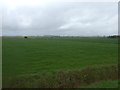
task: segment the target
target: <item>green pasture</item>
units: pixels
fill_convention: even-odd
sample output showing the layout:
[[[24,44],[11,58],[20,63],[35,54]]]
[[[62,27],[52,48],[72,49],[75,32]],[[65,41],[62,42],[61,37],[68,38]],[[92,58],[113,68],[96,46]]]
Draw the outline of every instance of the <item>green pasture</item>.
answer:
[[[118,80],[104,80],[106,81],[102,81],[100,82],[94,83],[90,85],[82,87],[80,88],[118,88]]]
[[[8,78],[12,78],[22,76],[28,76],[31,74],[38,74],[40,75],[44,73],[48,73],[50,72],[54,73],[60,71],[79,70],[84,69],[82,68],[93,67],[106,66],[113,65],[118,63],[118,39],[107,38],[99,37],[29,37],[26,39],[23,37],[3,37],[2,40],[2,65],[3,71],[2,76],[3,74],[3,80],[7,82],[10,79]]]

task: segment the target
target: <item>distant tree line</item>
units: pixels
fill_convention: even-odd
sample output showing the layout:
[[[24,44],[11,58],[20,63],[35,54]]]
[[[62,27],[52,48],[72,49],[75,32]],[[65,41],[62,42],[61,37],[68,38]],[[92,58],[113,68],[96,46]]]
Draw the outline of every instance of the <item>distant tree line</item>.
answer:
[[[108,36],[108,38],[120,38],[120,35],[111,35],[113,36]]]
[[[59,36],[49,35],[46,35],[42,36],[30,36],[33,37],[49,37],[53,38],[64,37],[83,37],[81,36]],[[112,35],[110,36],[92,36],[95,37],[101,37],[114,38],[120,38],[120,35]],[[25,39],[29,38],[27,37],[29,36],[24,36]],[[86,35],[86,37],[87,37],[87,36]]]

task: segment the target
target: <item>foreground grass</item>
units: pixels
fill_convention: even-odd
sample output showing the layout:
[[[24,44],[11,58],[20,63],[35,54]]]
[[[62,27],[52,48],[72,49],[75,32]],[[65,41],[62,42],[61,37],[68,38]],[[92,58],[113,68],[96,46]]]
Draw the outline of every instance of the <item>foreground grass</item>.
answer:
[[[8,85],[11,79],[23,76],[27,77],[28,76],[29,78],[29,75],[36,75],[41,76],[48,75],[52,73],[54,74],[59,72],[61,71],[65,72],[70,71],[78,71],[88,67],[94,67],[109,66],[119,63],[117,62],[118,58],[118,41],[117,39],[103,38],[80,38],[75,37],[53,38],[36,38],[31,37],[27,39],[25,39],[21,37],[4,37],[2,43],[2,50],[3,48],[2,54],[3,62],[2,60],[3,68],[3,81],[6,87]],[[30,85],[33,86],[34,88],[34,85]]]
[[[108,81],[104,80],[106,81],[97,82],[87,86],[81,87],[82,88],[118,88],[118,80],[106,80]]]
[[[14,78],[12,78],[8,84],[4,84],[3,82],[3,88],[32,88],[79,88],[81,86],[86,86],[96,82],[98,82],[102,80],[114,80],[118,79],[118,67],[115,65],[111,65],[113,66],[105,66],[93,68],[90,67],[82,70],[62,71],[55,73],[50,73],[52,72],[46,73],[43,75],[39,75],[35,74],[27,76],[22,76]],[[107,89],[107,86],[106,87]]]

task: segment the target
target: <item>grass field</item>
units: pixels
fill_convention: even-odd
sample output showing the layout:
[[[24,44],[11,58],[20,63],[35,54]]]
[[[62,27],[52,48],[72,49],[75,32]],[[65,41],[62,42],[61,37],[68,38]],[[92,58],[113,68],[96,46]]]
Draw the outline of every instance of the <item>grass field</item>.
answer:
[[[106,66],[117,65],[118,63],[118,40],[116,39],[107,38],[95,37],[63,37],[59,38],[31,37],[27,38],[29,39],[25,39],[22,37],[3,37],[2,46],[3,52],[2,50],[3,66],[3,83],[6,87],[10,82],[10,79],[14,79],[16,77],[24,76],[26,77],[33,74],[41,75],[45,73],[55,73],[61,71],[81,70],[88,67],[97,67]]]
[[[117,88],[118,86],[118,80],[109,80],[107,81],[103,81],[96,83],[93,84],[88,86],[82,87],[83,88],[102,88],[100,87],[105,88]]]
[[[0,37],[0,88],[2,88],[2,37]]]

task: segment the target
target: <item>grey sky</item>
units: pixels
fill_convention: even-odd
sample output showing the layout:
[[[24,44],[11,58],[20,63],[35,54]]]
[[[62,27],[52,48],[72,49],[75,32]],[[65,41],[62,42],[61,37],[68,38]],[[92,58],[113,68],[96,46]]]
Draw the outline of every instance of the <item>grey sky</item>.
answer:
[[[118,34],[118,3],[116,2],[92,2],[86,3],[88,2],[82,3],[84,2],[51,2],[47,3],[46,3],[39,5],[40,4],[34,5],[21,5],[10,8],[11,7],[5,4],[2,6],[4,7],[3,10],[2,34],[11,36],[11,35],[15,36],[18,35],[22,36],[27,35],[58,35],[81,36],[92,36],[105,35],[109,35]]]

